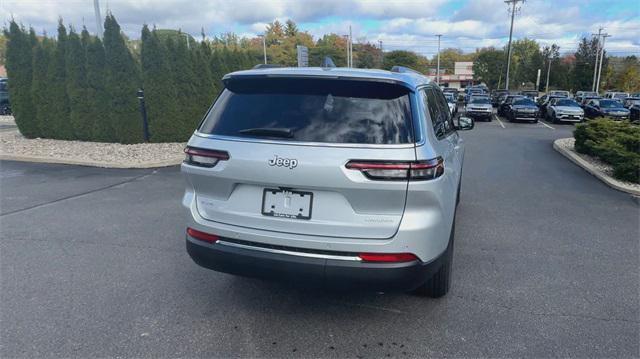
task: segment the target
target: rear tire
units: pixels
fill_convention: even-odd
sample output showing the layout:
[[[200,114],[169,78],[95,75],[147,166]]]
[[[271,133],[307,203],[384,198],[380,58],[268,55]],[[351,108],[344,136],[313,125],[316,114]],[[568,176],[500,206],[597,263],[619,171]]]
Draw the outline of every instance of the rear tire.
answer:
[[[451,286],[451,281],[453,254],[453,249],[455,226],[455,219],[454,219],[447,249],[442,255],[442,260],[441,267],[421,286],[414,290],[414,294],[421,296],[433,298],[439,298],[447,294]]]

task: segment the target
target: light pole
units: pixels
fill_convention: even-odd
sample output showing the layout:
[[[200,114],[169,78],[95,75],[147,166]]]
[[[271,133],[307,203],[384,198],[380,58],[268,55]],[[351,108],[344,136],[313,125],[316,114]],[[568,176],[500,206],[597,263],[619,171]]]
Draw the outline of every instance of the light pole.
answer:
[[[94,0],[94,10],[95,14],[96,22],[97,37],[101,39],[102,39],[103,35],[102,23],[102,19],[100,13],[100,11],[99,0]]]
[[[353,67],[353,54],[352,37],[352,28],[350,24],[349,27],[349,67]]]
[[[149,137],[148,121],[145,102],[144,93],[144,91],[141,87],[137,92],[137,98],[139,99],[140,105],[140,109],[142,117],[143,123],[143,132],[144,140],[145,142],[149,142]]]
[[[344,40],[345,38],[346,46],[346,67],[350,67],[350,59],[349,61],[350,55],[349,36],[350,35],[343,35]]]
[[[512,4],[513,6],[511,10],[511,22],[509,36],[507,56],[506,82],[505,90],[509,90],[509,75],[510,69],[511,53],[511,49],[513,29],[514,20],[516,9],[516,4],[520,1],[524,2],[524,0],[508,0],[503,1],[508,4]]]
[[[440,42],[442,34],[438,34],[434,36],[437,36],[438,38],[438,44],[437,63],[436,80],[436,84],[440,85],[439,84],[440,74]]]
[[[257,36],[262,38],[263,50],[264,64],[267,64],[267,60],[266,45],[266,35],[262,34],[264,35],[259,35]]]
[[[604,59],[604,50],[606,38],[612,36],[606,33],[602,35],[602,44],[601,49],[599,66],[597,80],[595,90],[597,94],[599,91],[599,87],[600,83],[602,66]]]

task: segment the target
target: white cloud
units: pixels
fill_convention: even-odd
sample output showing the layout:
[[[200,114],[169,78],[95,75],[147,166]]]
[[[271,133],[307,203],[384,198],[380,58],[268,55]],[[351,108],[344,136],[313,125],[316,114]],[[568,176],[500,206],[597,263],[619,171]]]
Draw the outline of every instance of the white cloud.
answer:
[[[442,47],[459,47],[466,51],[485,46],[503,46],[509,31],[509,15],[507,5],[501,0],[470,0],[458,10],[446,15],[442,12],[449,0],[209,0],[203,1],[181,0],[102,0],[102,14],[106,15],[107,7],[115,14],[123,29],[129,36],[138,37],[143,22],[161,28],[178,28],[197,36],[202,28],[210,35],[231,31],[249,35],[263,32],[267,24],[275,19],[290,19],[306,25],[300,27],[317,37],[329,32],[345,34],[351,23],[355,38],[365,38],[370,41],[384,40],[392,48],[406,48],[429,54],[435,53],[437,46],[433,34],[443,34]],[[585,10],[585,5],[578,0],[565,0],[561,2],[531,1],[525,3],[516,17],[514,38],[530,37],[545,44],[558,43],[566,50],[573,50],[582,36],[589,36],[601,26],[614,36],[607,40],[607,47],[619,52],[640,52],[640,21],[639,17],[612,18]],[[31,25],[39,32],[54,33],[59,16],[79,29],[84,23],[91,32],[95,30],[92,0],[0,0],[0,19],[6,24],[12,17],[26,25]]]

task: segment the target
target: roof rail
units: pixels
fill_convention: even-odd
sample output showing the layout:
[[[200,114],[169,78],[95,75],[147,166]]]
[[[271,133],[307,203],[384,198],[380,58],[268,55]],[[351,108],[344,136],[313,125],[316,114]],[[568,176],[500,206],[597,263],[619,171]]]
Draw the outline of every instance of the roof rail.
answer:
[[[415,70],[408,67],[401,66],[397,66],[397,65],[392,67],[391,72],[404,73],[415,73],[420,75],[424,75],[418,71]]]
[[[253,67],[253,69],[264,69],[275,68],[279,68],[283,66],[276,64],[258,64]]]

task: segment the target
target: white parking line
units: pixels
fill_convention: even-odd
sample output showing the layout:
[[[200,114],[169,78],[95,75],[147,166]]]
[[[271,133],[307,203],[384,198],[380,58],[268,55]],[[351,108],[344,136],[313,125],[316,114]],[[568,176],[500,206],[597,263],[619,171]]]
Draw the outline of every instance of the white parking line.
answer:
[[[504,129],[506,128],[503,123],[499,118],[498,116],[494,114],[495,115],[493,115],[498,122],[499,122],[500,126]]]
[[[540,123],[548,128],[553,129],[551,130],[555,130],[555,128],[545,123],[544,121],[540,120],[539,123]]]

